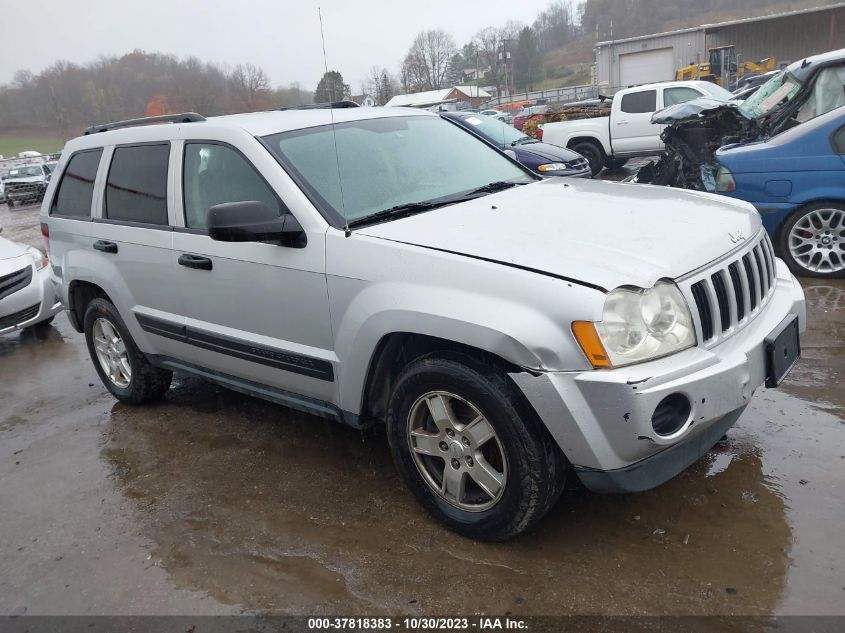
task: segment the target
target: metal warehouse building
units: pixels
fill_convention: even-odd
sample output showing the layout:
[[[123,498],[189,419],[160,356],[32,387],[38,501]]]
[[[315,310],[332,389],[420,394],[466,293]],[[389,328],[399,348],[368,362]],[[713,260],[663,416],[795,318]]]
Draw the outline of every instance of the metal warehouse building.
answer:
[[[677,68],[708,59],[708,49],[733,44],[740,60],[755,61],[774,56],[779,64],[794,61],[806,56],[845,47],[845,2],[827,6],[707,25],[658,34],[601,42],[595,45],[596,78],[600,93],[609,94],[628,86],[674,79]]]

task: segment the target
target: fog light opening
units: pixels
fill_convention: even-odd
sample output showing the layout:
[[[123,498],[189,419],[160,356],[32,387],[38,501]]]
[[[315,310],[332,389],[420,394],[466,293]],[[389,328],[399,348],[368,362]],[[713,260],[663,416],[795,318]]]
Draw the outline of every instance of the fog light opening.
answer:
[[[652,426],[655,432],[661,436],[668,436],[673,434],[679,430],[689,419],[691,410],[691,405],[689,399],[681,393],[673,393],[662,400],[656,408],[652,417]]]

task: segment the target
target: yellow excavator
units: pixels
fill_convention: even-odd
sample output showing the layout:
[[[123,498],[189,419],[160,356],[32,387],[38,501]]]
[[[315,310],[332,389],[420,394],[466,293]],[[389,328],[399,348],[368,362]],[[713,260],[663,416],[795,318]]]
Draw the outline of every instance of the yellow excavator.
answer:
[[[764,74],[777,68],[777,62],[773,56],[757,62],[744,61],[738,62],[735,46],[730,45],[708,49],[708,62],[693,63],[678,69],[676,73],[676,80],[701,80],[710,81],[724,87],[728,88],[743,76],[749,73]]]

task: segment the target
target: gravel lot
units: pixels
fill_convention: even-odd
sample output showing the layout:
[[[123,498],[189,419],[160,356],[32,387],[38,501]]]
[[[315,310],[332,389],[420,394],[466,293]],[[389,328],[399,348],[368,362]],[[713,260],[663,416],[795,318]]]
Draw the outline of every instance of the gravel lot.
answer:
[[[501,546],[475,543],[444,530],[425,515],[396,476],[385,440],[191,379],[178,379],[163,404],[140,409],[119,404],[106,393],[93,369],[82,338],[61,315],[44,335],[10,334],[0,341],[0,614],[24,614],[408,613],[413,614],[823,614],[845,615],[845,387],[845,283],[804,280],[810,318],[801,361],[781,389],[760,390],[726,442],[677,478],[649,493],[600,497],[573,486],[538,530]],[[36,207],[10,210],[0,204],[2,236],[40,246]],[[618,179],[630,174],[630,166],[608,176]]]

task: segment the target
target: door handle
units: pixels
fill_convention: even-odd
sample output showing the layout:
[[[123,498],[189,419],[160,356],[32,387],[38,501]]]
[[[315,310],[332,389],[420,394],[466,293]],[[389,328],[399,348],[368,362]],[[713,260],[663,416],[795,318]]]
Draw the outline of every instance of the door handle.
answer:
[[[617,121],[617,125],[626,125],[630,122],[626,120],[619,120],[621,121]]]
[[[212,260],[206,257],[188,254],[182,254],[178,259],[178,264],[189,268],[205,270],[212,270]]]
[[[118,245],[114,242],[99,240],[93,243],[93,248],[96,250],[107,253],[118,253]]]

